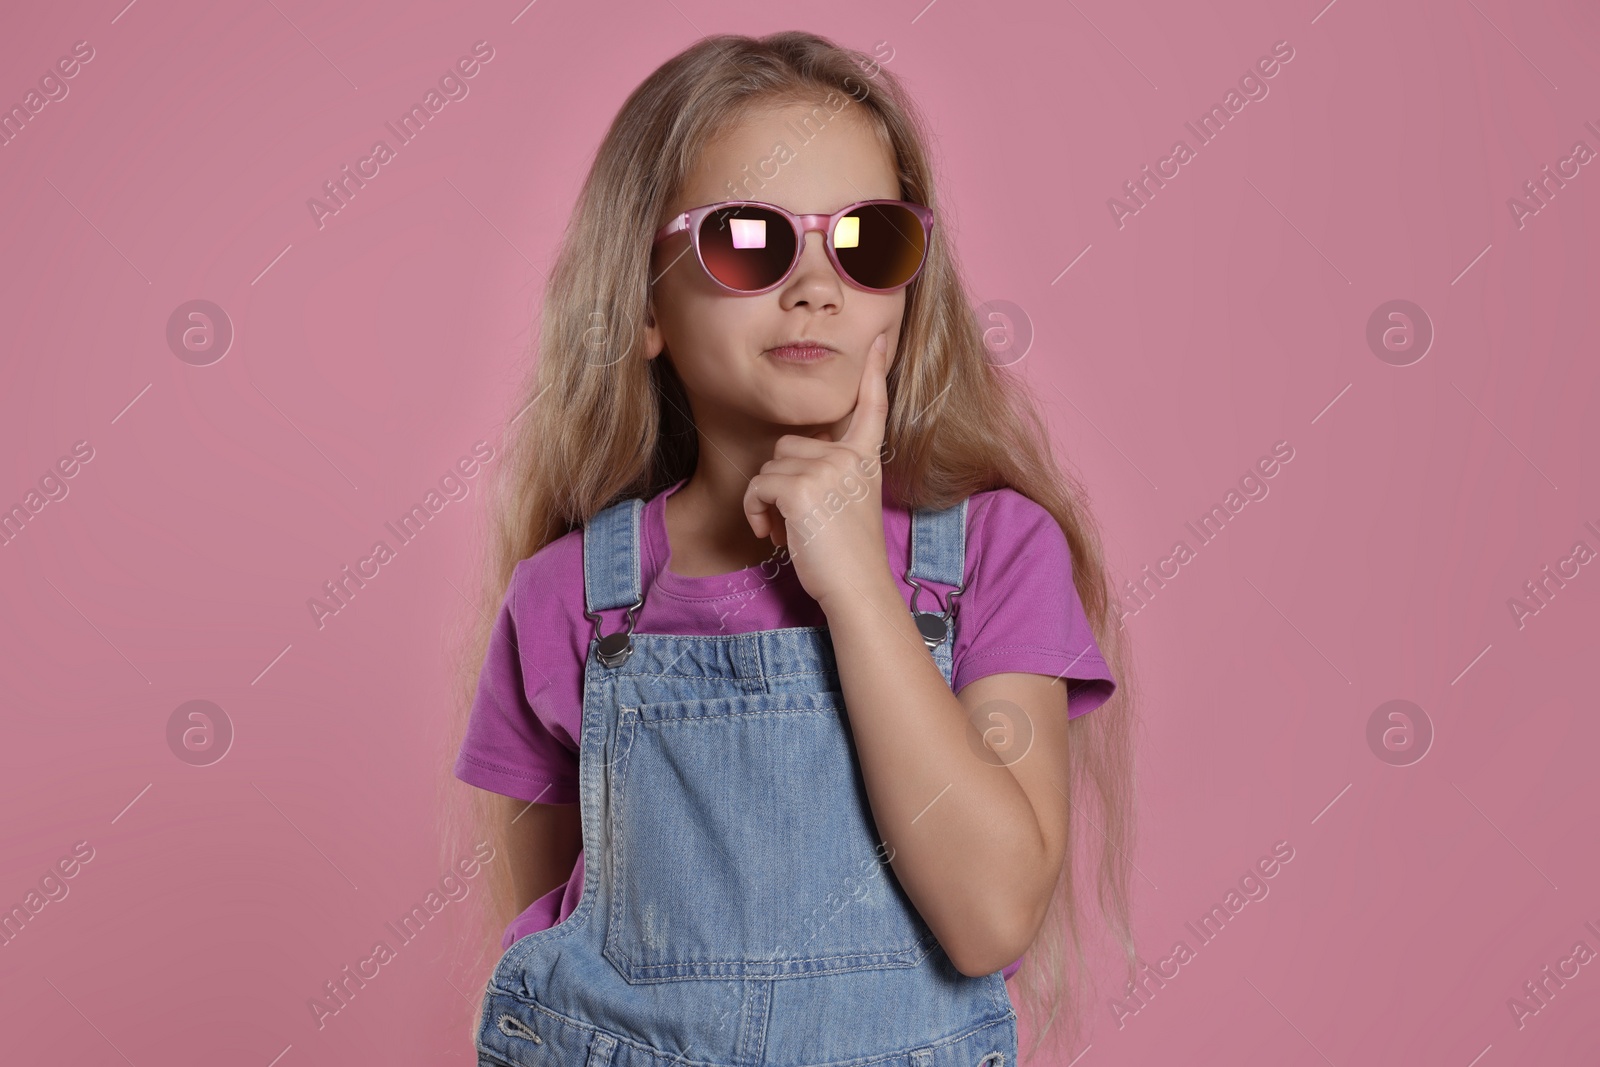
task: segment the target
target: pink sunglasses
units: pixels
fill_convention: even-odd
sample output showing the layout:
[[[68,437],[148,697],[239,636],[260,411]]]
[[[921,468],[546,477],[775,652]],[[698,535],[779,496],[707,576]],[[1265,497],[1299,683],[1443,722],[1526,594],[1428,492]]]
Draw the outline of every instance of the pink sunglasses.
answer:
[[[824,232],[826,252],[840,276],[862,290],[879,293],[895,292],[915,279],[924,265],[934,219],[931,208],[902,200],[874,199],[854,203],[831,214],[794,214],[773,204],[751,201],[728,201],[701,206],[679,214],[655,233],[654,244],[677,232],[688,231],[699,262],[713,281],[730,292],[751,295],[767,292],[782,284],[798,265],[806,232]]]

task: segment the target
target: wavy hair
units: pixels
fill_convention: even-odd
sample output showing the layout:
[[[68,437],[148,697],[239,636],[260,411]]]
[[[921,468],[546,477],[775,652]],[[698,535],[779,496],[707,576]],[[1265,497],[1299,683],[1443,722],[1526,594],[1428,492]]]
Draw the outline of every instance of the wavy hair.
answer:
[[[501,842],[491,793],[463,786],[448,770],[462,738],[494,621],[516,564],[619,500],[652,495],[693,474],[699,448],[683,385],[667,359],[644,359],[642,332],[649,302],[652,238],[707,143],[757,111],[776,104],[813,103],[826,122],[825,102],[841,103],[875,129],[894,162],[904,199],[939,209],[922,120],[898,78],[866,55],[807,32],[788,31],[757,38],[727,34],[702,39],[656,68],[626,99],[597,150],[546,285],[536,351],[525,383],[508,407],[502,461],[491,469],[477,601],[455,629],[455,711],[440,784],[445,862],[478,841]],[[1107,704],[1070,722],[1068,763],[1059,768],[1058,789],[1071,814],[1067,856],[1042,927],[1010,987],[1031,1033],[1025,1064],[1051,1030],[1075,1043],[1094,981],[1084,937],[1089,884],[1130,981],[1135,973],[1129,885],[1134,836],[1136,700],[1131,657],[1085,490],[1057,465],[1031,390],[1023,379],[990,359],[944,227],[935,227],[923,272],[908,288],[898,356],[886,380],[890,408],[884,437],[893,459],[882,468],[885,498],[905,508],[943,508],[984,490],[1008,486],[1043,506],[1060,526],[1071,549],[1074,583],[1097,641],[1119,684]],[[515,913],[507,862],[488,864],[489,893],[476,895],[482,929],[471,945],[476,974],[498,957],[501,933]]]

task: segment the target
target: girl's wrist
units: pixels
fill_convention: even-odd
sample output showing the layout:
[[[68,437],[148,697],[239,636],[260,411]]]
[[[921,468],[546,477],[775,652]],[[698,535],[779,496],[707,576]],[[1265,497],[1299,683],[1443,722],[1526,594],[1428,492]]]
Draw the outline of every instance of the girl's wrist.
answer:
[[[872,572],[870,576],[851,577],[842,582],[836,590],[819,598],[818,602],[831,625],[837,620],[864,613],[870,618],[882,621],[890,610],[905,611],[906,607],[885,559],[881,570]]]

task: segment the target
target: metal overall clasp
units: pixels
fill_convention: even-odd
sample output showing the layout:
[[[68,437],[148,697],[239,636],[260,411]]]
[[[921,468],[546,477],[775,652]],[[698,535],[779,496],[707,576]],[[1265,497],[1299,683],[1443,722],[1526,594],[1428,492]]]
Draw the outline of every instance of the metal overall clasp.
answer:
[[[627,619],[625,629],[606,635],[600,631],[601,616],[597,613],[585,610],[583,614],[593,622],[595,635],[599,638],[597,649],[597,655],[602,665],[608,668],[614,668],[621,665],[633,652],[631,637],[634,628],[636,611],[643,605],[644,598],[642,594],[637,601],[627,609]]]
[[[922,586],[912,578],[909,567],[903,579],[912,587],[911,610],[916,625],[930,651],[934,649],[948,637],[951,623],[957,610],[956,598],[964,591],[964,586],[957,586],[948,593],[943,604],[943,614],[917,611],[917,602]],[[937,603],[939,598],[936,591],[930,590]]]

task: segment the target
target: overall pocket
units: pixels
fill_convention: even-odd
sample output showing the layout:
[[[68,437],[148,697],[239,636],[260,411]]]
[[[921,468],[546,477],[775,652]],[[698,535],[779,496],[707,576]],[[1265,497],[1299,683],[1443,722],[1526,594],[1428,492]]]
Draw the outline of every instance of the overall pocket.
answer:
[[[888,850],[876,833],[840,692],[765,693],[620,708],[612,776],[610,887],[604,955],[629,982],[746,976],[771,977],[917,965],[936,945],[936,939],[893,876]]]

